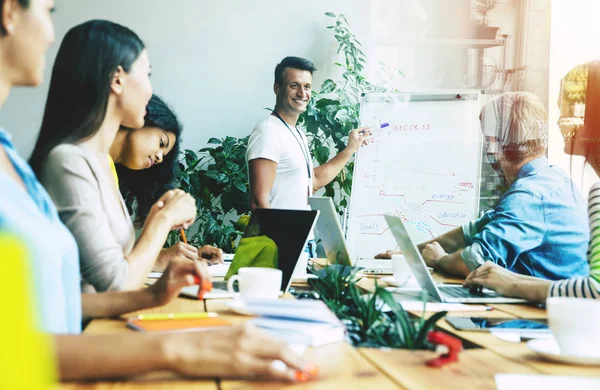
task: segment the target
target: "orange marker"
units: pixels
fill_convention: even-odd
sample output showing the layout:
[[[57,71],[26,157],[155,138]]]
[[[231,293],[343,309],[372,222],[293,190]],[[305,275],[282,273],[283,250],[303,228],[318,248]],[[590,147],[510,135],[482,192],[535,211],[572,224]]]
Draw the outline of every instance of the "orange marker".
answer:
[[[185,233],[186,232],[182,229],[180,229],[180,234],[182,241],[186,244],[188,244]]]

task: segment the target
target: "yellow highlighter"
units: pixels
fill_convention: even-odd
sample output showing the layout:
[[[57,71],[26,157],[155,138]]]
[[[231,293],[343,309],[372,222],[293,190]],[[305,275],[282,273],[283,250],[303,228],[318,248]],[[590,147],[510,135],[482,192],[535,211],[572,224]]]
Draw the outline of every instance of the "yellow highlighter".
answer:
[[[199,313],[153,313],[137,315],[136,318],[138,320],[175,320],[192,319],[213,318],[218,317],[218,313],[212,312],[201,312]]]

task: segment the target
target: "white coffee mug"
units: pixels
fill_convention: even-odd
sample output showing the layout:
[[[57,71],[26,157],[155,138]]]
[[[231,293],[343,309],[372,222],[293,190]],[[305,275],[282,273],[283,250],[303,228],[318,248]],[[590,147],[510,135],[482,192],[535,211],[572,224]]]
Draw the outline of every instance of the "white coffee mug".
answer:
[[[600,333],[597,326],[600,322],[600,301],[592,299],[557,297],[551,297],[546,301],[549,326],[562,354],[567,355],[591,357],[600,357]]]
[[[228,291],[233,294],[236,293],[233,287],[233,283],[237,280],[239,285],[239,291],[242,297],[246,299],[278,299],[281,290],[282,276],[282,270],[271,268],[249,267],[243,267],[238,270],[238,274],[230,277],[227,283]]]
[[[392,255],[391,262],[392,260],[392,269],[394,277],[396,283],[399,287],[403,286],[408,282],[412,275],[411,271],[404,256],[400,254],[395,254],[397,255]]]

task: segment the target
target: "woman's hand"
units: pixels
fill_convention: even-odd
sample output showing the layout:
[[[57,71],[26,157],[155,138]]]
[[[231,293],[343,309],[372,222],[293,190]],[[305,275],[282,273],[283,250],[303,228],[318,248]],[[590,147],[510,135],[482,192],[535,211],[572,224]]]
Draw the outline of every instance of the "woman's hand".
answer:
[[[223,263],[223,252],[221,249],[214,247],[210,245],[206,245],[198,249],[197,252],[201,258],[206,260],[213,264]]]
[[[174,258],[170,262],[160,279],[153,285],[148,288],[152,294],[157,306],[165,304],[169,302],[174,298],[178,296],[182,288],[196,284],[202,286],[211,280],[205,262],[197,261],[193,261],[188,259]],[[199,283],[194,282],[196,277],[200,278]]]
[[[162,249],[156,262],[154,267],[154,271],[162,272],[169,264],[171,260],[176,259],[187,259],[193,261],[199,260],[198,249],[191,245],[180,242],[175,244],[168,248]]]
[[[274,379],[302,382],[306,382],[318,376],[318,368],[313,364],[305,362],[301,357],[290,350],[285,343],[268,335],[250,325],[246,324],[223,330],[191,333],[174,333],[167,336],[164,347],[170,368],[182,375],[200,377],[250,377],[259,376]]]
[[[168,223],[171,230],[180,229],[186,229],[195,221],[197,212],[195,199],[187,193],[178,189],[174,189],[166,192],[152,207],[146,220],[145,226],[158,216],[162,216]]]
[[[519,282],[522,277],[518,274],[508,270],[490,261],[488,261],[470,273],[465,280],[464,285],[466,287],[481,286],[493,290],[501,295],[508,296],[516,296],[515,287]]]

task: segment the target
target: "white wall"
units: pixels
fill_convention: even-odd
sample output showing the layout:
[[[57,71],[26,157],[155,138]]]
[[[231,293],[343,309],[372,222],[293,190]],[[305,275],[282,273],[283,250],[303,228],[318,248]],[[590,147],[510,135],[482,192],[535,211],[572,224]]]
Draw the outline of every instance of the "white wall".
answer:
[[[287,55],[310,57],[321,70],[315,74],[315,86],[319,87],[327,74],[335,52],[335,44],[331,35],[325,28],[332,20],[323,14],[328,11],[346,14],[351,22],[356,21],[355,33],[360,36],[360,19],[367,14],[368,2],[359,0],[307,0],[300,2],[285,0],[179,0],[171,2],[160,0],[56,0],[57,11],[54,15],[57,43],[49,50],[45,82],[41,87],[15,89],[0,113],[0,126],[11,132],[18,151],[28,156],[33,148],[42,117],[52,64],[63,36],[70,27],[93,18],[107,19],[129,26],[146,42],[153,68],[152,82],[155,92],[163,96],[175,110],[185,126],[183,138],[183,147],[197,149],[204,146],[208,138],[228,135],[241,137],[249,134],[254,124],[268,113],[263,109],[274,105],[272,88],[274,67],[280,59]]]
[[[564,142],[561,134],[556,124],[559,118],[559,111],[557,103],[559,101],[560,81],[574,66],[593,60],[600,60],[600,46],[598,42],[600,35],[600,24],[597,17],[600,13],[600,2],[585,0],[552,0],[552,13],[550,59],[549,92],[549,155],[550,161],[570,173],[575,183],[586,197],[590,187],[598,179],[591,168],[582,169],[583,163],[583,158],[577,157],[570,158],[564,151]]]
[[[379,77],[379,60],[402,71],[407,75],[395,86],[401,90],[427,90],[437,87],[454,88],[464,85],[467,52],[453,45],[442,46],[412,44],[427,38],[466,38],[464,30],[470,26],[470,0],[306,0],[301,2],[286,0],[178,0],[170,3],[163,0],[57,0],[57,11],[54,17],[58,40],[49,52],[45,83],[40,88],[15,89],[0,113],[0,125],[13,133],[17,149],[28,157],[33,147],[41,120],[51,68],[62,37],[70,27],[93,18],[103,18],[124,24],[137,32],[147,45],[153,68],[152,80],[155,92],[163,96],[176,111],[184,125],[183,146],[192,149],[202,148],[209,138],[229,135],[239,137],[249,134],[254,124],[268,113],[263,109],[274,105],[272,87],[274,65],[287,54],[311,58],[319,69],[314,78],[314,85],[318,90],[323,80],[336,75],[340,71],[333,64],[336,60],[336,43],[330,31],[324,28],[333,20],[323,15],[328,11],[345,14],[370,60],[366,75]],[[518,35],[516,18],[519,0],[506,0],[492,15],[492,23],[514,37]],[[493,54],[502,50],[496,47],[485,52]],[[513,43],[511,53],[517,49]]]

